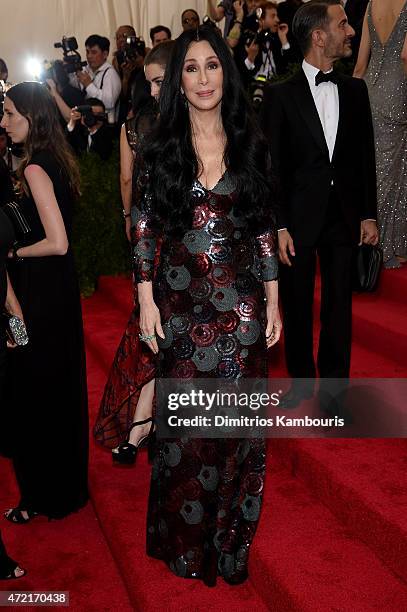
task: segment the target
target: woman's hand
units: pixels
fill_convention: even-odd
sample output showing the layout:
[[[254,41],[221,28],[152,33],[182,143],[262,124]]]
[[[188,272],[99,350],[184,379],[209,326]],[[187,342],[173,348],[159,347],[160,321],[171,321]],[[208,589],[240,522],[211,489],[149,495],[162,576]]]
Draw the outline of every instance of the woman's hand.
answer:
[[[161,319],[159,311],[154,301],[142,301],[140,304],[140,329],[143,336],[157,335],[163,339],[166,339],[161,325]],[[155,355],[159,351],[156,337],[154,337],[150,340],[145,341],[147,345]]]
[[[267,303],[266,314],[267,318],[266,337],[267,349],[271,348],[274,345],[279,341],[281,335],[282,327],[282,323],[277,303]]]
[[[8,275],[7,273],[7,295],[5,304],[5,308],[10,314],[18,317],[24,322],[22,310],[19,302],[15,294]],[[15,348],[16,344],[7,338],[7,348]]]

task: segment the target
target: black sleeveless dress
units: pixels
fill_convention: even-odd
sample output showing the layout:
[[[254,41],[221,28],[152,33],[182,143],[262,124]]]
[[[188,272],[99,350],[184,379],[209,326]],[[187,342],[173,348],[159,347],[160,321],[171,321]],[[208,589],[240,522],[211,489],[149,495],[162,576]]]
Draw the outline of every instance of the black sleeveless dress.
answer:
[[[0,207],[0,313],[4,308],[7,292],[6,268],[5,264],[7,257],[8,251],[12,245],[14,238],[14,234],[12,226],[8,218]],[[5,370],[6,342],[5,331],[3,322],[0,322],[0,407],[2,403],[2,398]]]
[[[14,289],[22,307],[30,341],[28,346],[10,352],[6,389],[6,400],[0,408],[1,424],[8,428],[9,447],[5,450],[12,459],[21,494],[19,508],[33,510],[52,518],[61,518],[85,505],[88,499],[87,480],[88,456],[88,428],[86,372],[80,295],[72,252],[70,248],[65,256],[29,257],[10,266],[10,274]],[[69,240],[71,236],[73,200],[66,175],[49,151],[43,151],[34,155],[30,163],[41,166],[51,179]],[[32,244],[45,238],[45,233],[33,198],[25,197],[22,204],[32,230]]]

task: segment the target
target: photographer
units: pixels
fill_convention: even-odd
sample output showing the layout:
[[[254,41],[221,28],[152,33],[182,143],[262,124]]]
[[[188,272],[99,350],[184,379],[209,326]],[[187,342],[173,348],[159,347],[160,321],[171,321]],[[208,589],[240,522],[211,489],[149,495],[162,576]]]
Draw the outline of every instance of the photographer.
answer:
[[[143,69],[145,56],[148,50],[143,39],[137,36],[134,27],[128,26],[120,26],[116,32],[116,41],[117,49],[114,55],[113,66],[119,75],[121,82],[121,89],[118,118],[118,124],[121,125],[126,119],[131,107],[131,102],[132,90],[136,77]]]
[[[59,60],[53,62],[52,68],[48,72],[46,80],[46,83],[50,92],[56,103],[61,116],[61,119],[63,126],[70,120],[71,110],[74,106],[82,105],[85,98],[84,92],[70,84],[69,76],[64,67],[64,63]]]
[[[256,11],[264,0],[235,0],[233,3],[233,8],[235,17],[231,28],[227,37],[227,43],[231,49],[235,49],[239,44],[243,32],[247,30],[257,32],[258,28],[258,20],[256,15]]]
[[[67,138],[72,147],[77,154],[84,152],[93,152],[99,155],[102,160],[108,160],[112,152],[112,129],[106,125],[106,117],[105,108],[102,102],[95,98],[88,98],[85,105],[72,108],[70,116],[70,120],[67,126]]]
[[[81,88],[86,91],[86,99],[95,98],[102,102],[106,110],[109,124],[116,124],[118,116],[118,110],[116,106],[121,90],[121,84],[119,76],[114,68],[107,60],[109,54],[110,44],[109,40],[105,37],[97,35],[92,35],[85,41],[87,65],[83,70],[76,73],[76,76]]]
[[[235,58],[245,86],[249,88],[255,80],[267,81],[274,77],[285,73],[289,62],[293,60],[293,56],[288,38],[288,25],[279,22],[276,3],[271,2],[263,2],[259,9],[258,32],[245,30],[241,37],[239,49],[240,53],[235,53]]]

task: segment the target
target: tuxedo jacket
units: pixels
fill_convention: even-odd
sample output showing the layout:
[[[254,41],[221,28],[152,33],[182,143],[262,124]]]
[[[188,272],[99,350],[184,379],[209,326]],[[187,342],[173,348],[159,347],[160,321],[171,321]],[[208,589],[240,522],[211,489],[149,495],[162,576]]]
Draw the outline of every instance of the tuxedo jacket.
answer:
[[[364,219],[376,219],[376,178],[374,142],[372,120],[367,88],[363,80],[338,74],[339,119],[335,146],[331,162],[322,126],[305,73],[302,69],[287,81],[268,85],[265,90],[261,119],[263,128],[270,145],[272,160],[281,185],[281,198],[277,208],[278,228],[287,228],[296,242],[305,246],[312,246],[317,239],[325,222],[328,203],[334,189],[336,205],[340,206],[353,243],[358,243],[360,235],[360,221]]]

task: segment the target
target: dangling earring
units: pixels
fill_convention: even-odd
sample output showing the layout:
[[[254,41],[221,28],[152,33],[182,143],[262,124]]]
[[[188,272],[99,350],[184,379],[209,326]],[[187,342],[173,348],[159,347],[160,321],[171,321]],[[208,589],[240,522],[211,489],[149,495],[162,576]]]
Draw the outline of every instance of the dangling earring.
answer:
[[[188,108],[188,102],[187,98],[183,89],[181,87],[181,95],[185,108],[189,109]]]

